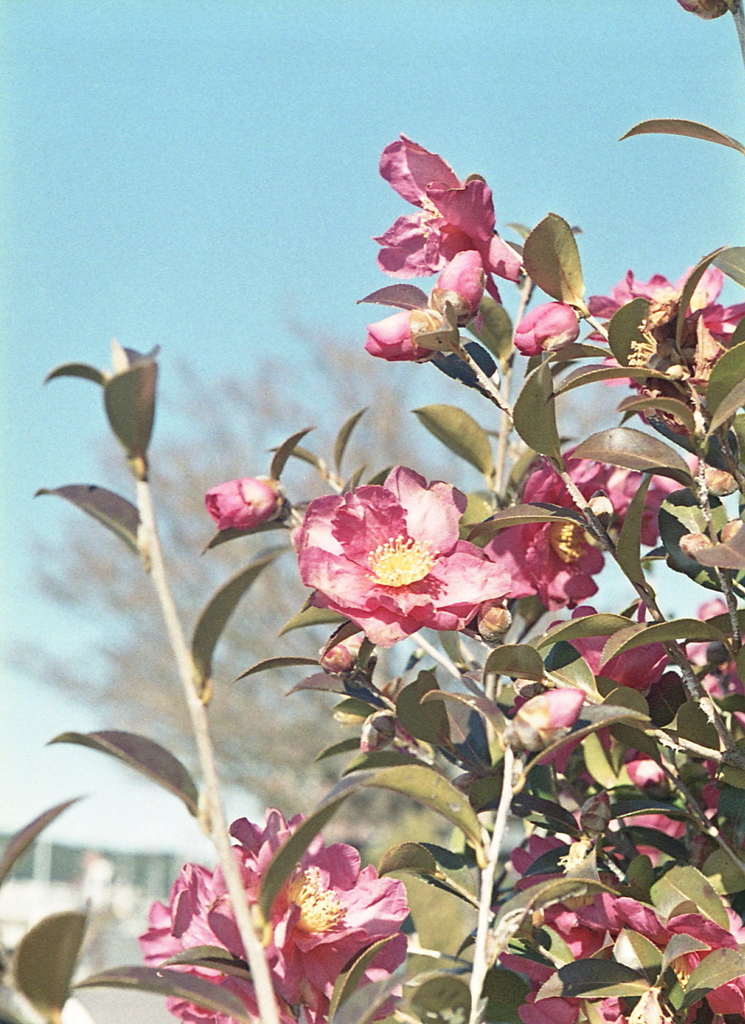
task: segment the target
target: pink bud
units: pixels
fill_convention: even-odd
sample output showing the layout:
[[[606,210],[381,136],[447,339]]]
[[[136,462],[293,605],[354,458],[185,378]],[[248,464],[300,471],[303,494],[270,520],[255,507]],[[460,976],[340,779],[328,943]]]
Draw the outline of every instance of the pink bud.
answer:
[[[710,538],[701,533],[690,533],[682,536],[679,540],[679,545],[684,554],[693,559],[696,559],[698,553],[713,546]]]
[[[544,304],[535,308],[522,319],[515,332],[515,345],[522,354],[529,356],[537,355],[542,351],[555,351],[573,342],[578,338],[580,330],[577,315],[572,307],[562,303],[555,302]]]
[[[486,277],[481,254],[473,250],[466,250],[458,253],[438,277],[435,288],[430,297],[430,305],[435,309],[444,313],[446,301],[453,307],[459,321],[466,321],[477,313],[483,296]]]
[[[332,646],[322,649],[319,656],[320,665],[327,672],[333,674],[343,674],[351,671],[355,667],[360,648],[364,638],[364,633],[358,633]]]
[[[279,482],[266,477],[243,478],[227,482],[210,489],[205,496],[205,503],[210,516],[216,521],[219,531],[228,528],[250,529],[274,517],[283,505],[283,493]]]
[[[707,489],[712,493],[720,497],[729,495],[735,492],[738,488],[737,482],[731,474],[724,470],[714,468],[706,465],[704,473]]]
[[[432,357],[433,352],[415,344],[412,332],[412,326],[410,318],[413,313],[422,313],[418,310],[402,311],[375,323],[368,325],[367,329],[368,333],[365,350],[372,355],[390,361],[423,361]]]
[[[396,721],[391,711],[382,711],[371,714],[365,721],[362,728],[360,742],[360,752],[365,753],[370,753],[389,745],[396,736]]]
[[[678,3],[687,11],[695,14],[703,19],[708,20],[714,19],[726,14],[730,7],[727,0],[678,0]]]
[[[518,709],[505,734],[505,738],[514,746],[530,751],[536,751],[542,749],[567,732],[579,717],[585,696],[581,690],[569,686],[548,691],[530,699]]]

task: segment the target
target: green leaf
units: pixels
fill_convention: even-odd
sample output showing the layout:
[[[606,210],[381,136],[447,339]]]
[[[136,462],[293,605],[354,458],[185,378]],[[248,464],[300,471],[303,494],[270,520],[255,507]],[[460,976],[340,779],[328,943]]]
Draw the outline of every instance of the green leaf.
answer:
[[[679,905],[683,903],[694,902],[698,911],[726,930],[730,927],[727,912],[722,901],[704,875],[696,868],[690,865],[673,867],[651,887],[651,896],[654,906],[660,913],[664,921],[673,915]]]
[[[671,568],[688,576],[700,585],[710,589],[721,590],[721,583],[716,573],[711,569],[707,569],[680,548],[680,538],[690,533],[708,533],[708,526],[693,490],[686,488],[671,493],[664,500],[658,514],[658,521],[661,540],[668,555],[668,563]],[[712,525],[716,531],[722,530],[728,519],[727,511],[715,495],[709,495],[709,501],[712,513]]]
[[[557,214],[549,213],[533,230],[524,242],[523,263],[528,274],[539,287],[557,301],[574,305],[583,310],[584,285],[579,254],[575,237],[569,224]]]
[[[441,873],[434,855],[424,847],[415,842],[406,842],[387,849],[381,859],[378,870],[380,876],[397,871],[402,871],[426,875],[437,875]]]
[[[639,997],[650,988],[650,983],[636,971],[614,960],[593,959],[576,960],[560,968],[558,972],[544,984],[537,994],[538,1000],[552,997],[575,998]]]
[[[490,481],[493,471],[493,459],[489,437],[480,425],[467,413],[458,407],[446,405],[432,405],[413,410],[424,427],[454,453],[475,467]]]
[[[61,803],[39,815],[23,828],[14,834],[7,840],[0,858],[0,885],[7,876],[15,863],[31,844],[37,836],[65,810],[82,798],[75,798]]]
[[[704,997],[710,992],[731,981],[745,976],[745,953],[729,948],[719,948],[706,955],[693,971],[686,984],[686,994],[681,1009],[687,1008]]]
[[[344,454],[353,430],[361,418],[366,413],[368,407],[364,407],[355,413],[346,420],[340,429],[336,438],[334,448],[334,462],[337,473],[341,473],[341,466]]]
[[[639,327],[646,318],[649,306],[649,300],[639,297],[620,307],[614,314],[608,326],[608,339],[610,350],[621,366],[628,366],[630,354],[633,350],[635,341],[638,345],[646,345],[646,341]]]
[[[735,139],[705,124],[684,119],[672,118],[660,118],[641,121],[620,137],[619,141],[634,136],[644,134],[668,134],[694,138],[722,145],[736,150],[745,154],[745,148]]]
[[[609,354],[607,349],[601,348],[597,346],[585,343],[573,343],[563,346],[557,350],[546,354],[546,358],[552,362],[556,362],[567,363],[576,359],[589,358],[607,358]]]
[[[429,692],[423,698],[424,703],[439,701],[465,706],[474,710],[500,734],[505,730],[506,720],[504,715],[497,705],[487,698],[474,695],[436,689]],[[458,742],[455,737],[452,738]]]
[[[645,575],[641,566],[640,553],[640,537],[646,496],[651,482],[651,476],[647,476],[637,490],[626,512],[616,546],[616,555],[619,566],[631,582],[647,588]]]
[[[194,782],[189,773],[180,761],[161,745],[146,737],[131,733],[115,730],[106,730],[87,733],[65,732],[52,739],[49,743],[70,743],[84,746],[112,756],[145,775],[182,800],[192,815],[196,816],[198,812],[198,793]]]
[[[277,637],[296,629],[319,625],[331,624],[335,625],[347,621],[345,616],[328,609],[309,606],[290,618],[278,632]]]
[[[520,236],[523,240],[527,238],[531,232],[531,229],[525,225],[519,222],[511,222],[506,224],[506,227],[511,229]]]
[[[367,984],[353,994],[342,1004],[333,1018],[329,1018],[328,1024],[368,1024],[376,1018],[382,1016],[381,1009],[386,1002],[402,984],[404,972],[402,968],[398,968],[393,974],[379,981]]]
[[[616,655],[646,644],[676,640],[700,641],[719,640],[723,642],[727,639],[724,634],[709,623],[695,619],[684,618],[658,623],[640,623],[619,631],[609,638],[602,653],[601,667]]]
[[[520,974],[500,967],[493,967],[487,973],[481,994],[487,998],[487,1004],[484,1016],[486,1021],[504,1024],[522,1024],[519,1014],[519,1008],[525,1005],[526,997],[530,990],[530,986]]]
[[[485,662],[483,671],[485,676],[490,674],[507,675],[516,678],[524,678],[539,681],[543,679],[545,674],[542,659],[535,648],[527,644],[513,644],[498,647],[490,652]]]
[[[718,894],[733,894],[745,890],[745,868],[741,867],[724,849],[717,849],[708,856],[702,867],[702,872]]]
[[[737,413],[740,408],[745,405],[745,380],[741,380],[739,383],[735,384],[727,395],[719,404],[716,412],[711,420],[708,433],[711,434]]]
[[[706,270],[719,254],[723,252],[726,247],[722,246],[710,253],[697,263],[689,275],[682,290],[677,314],[675,339],[676,345],[680,347],[690,303],[697,286]]]
[[[203,554],[212,549],[230,541],[243,537],[270,531],[285,529],[287,527],[282,522],[275,520],[260,523],[253,527],[246,529],[241,529],[233,527],[227,527],[217,532],[205,546],[200,553]]]
[[[662,958],[662,952],[647,938],[643,934],[624,927],[618,935],[614,944],[613,953],[614,960],[635,971],[643,973],[649,981],[654,982],[658,976],[661,968]]]
[[[714,262],[716,266],[741,286],[745,287],[745,247],[740,246],[727,248],[717,256]]]
[[[737,846],[740,846],[745,838],[745,802],[742,789],[730,784],[726,784],[721,787],[717,809],[719,818],[725,820],[728,827],[726,831],[734,837]]]
[[[214,649],[229,619],[240,600],[265,568],[270,565],[284,548],[275,548],[255,561],[232,577],[218,589],[199,616],[192,638],[191,650],[196,678],[201,685],[210,677]]]
[[[16,987],[48,1024],[61,1024],[61,1012],[69,994],[71,981],[82,943],[87,919],[85,914],[74,912],[62,912],[49,915],[33,926],[21,939],[13,954],[11,969]]]
[[[54,379],[62,377],[75,377],[89,380],[102,386],[105,384],[106,378],[102,372],[96,368],[87,364],[77,363],[72,362],[60,365],[48,373],[44,379],[45,384]]]
[[[255,664],[236,677],[235,682],[261,672],[280,668],[300,666],[313,666],[318,667],[318,663],[317,659],[298,656],[282,656],[265,659]]]
[[[45,495],[56,495],[68,501],[88,514],[114,533],[135,554],[139,553],[138,539],[137,535],[140,522],[138,510],[132,503],[105,488],[90,484],[64,485],[55,489],[40,488],[34,496]]]
[[[745,570],[745,528],[741,528],[732,538],[725,542],[716,543],[696,553],[696,561],[707,566],[713,566],[741,571]]]
[[[512,352],[513,326],[509,315],[505,308],[488,295],[483,296],[479,310],[481,323],[479,328],[474,320],[467,329],[497,358],[503,371]]]
[[[695,742],[714,751],[718,751],[720,746],[717,732],[698,702],[694,700],[683,703],[678,709],[675,721],[675,728],[681,737]]]
[[[351,963],[346,965],[344,969],[336,979],[330,1001],[327,1019],[333,1018],[342,1004],[350,998],[360,985],[367,969],[378,954],[396,936],[389,936],[376,941],[356,954]]]
[[[658,397],[650,398],[640,398],[635,395],[622,401],[618,407],[618,412],[645,412],[651,414],[660,411],[671,414],[681,421],[692,437],[696,431],[695,424],[692,412],[683,401],[673,398]]]
[[[185,949],[164,961],[162,966],[167,967],[173,965],[190,965],[219,971],[222,975],[237,977],[249,982],[252,981],[249,967],[246,961],[232,955],[223,947],[207,945],[203,945]]]
[[[339,754],[359,750],[359,737],[351,737],[328,746],[316,755],[314,759],[314,763]]]
[[[526,378],[513,410],[514,424],[515,429],[524,442],[534,451],[550,457],[559,465],[563,467],[555,415],[555,407],[553,389],[553,380],[549,362],[544,362],[535,368]]]
[[[567,508],[546,503],[537,502],[535,503],[514,505],[496,513],[484,522],[477,524],[468,534],[468,541],[490,539],[502,529],[512,526],[536,523],[552,523],[556,522],[576,524],[585,527],[585,520],[579,512]]]
[[[162,967],[154,968],[134,966],[125,966],[106,970],[91,976],[76,984],[74,988],[109,987],[150,992],[165,996],[178,998],[235,1019],[243,1024],[253,1024],[253,1019],[240,999],[225,988],[196,975]]]
[[[667,444],[650,435],[628,427],[618,427],[602,431],[592,435],[575,448],[572,457],[589,459],[637,471],[651,471],[679,480],[685,487],[693,482],[687,465],[681,456]]]
[[[315,428],[306,428],[293,434],[278,447],[274,453],[270,468],[270,478],[278,481],[290,456],[294,454],[301,458],[305,458],[305,456],[300,454],[300,449],[296,450],[300,440]],[[310,461],[313,465],[317,467],[318,461],[315,456],[311,456],[305,461]]]
[[[418,675],[416,680],[403,688],[396,699],[396,717],[403,728],[413,736],[418,739],[436,746],[450,747],[450,729],[447,713],[441,701],[421,703],[423,697],[431,691],[440,691],[433,673],[422,669]]]
[[[579,829],[573,815],[559,804],[521,791],[513,799],[511,807],[512,813],[551,832],[565,834],[575,837],[579,836]]]
[[[707,387],[706,396],[707,405],[713,414],[717,413],[720,406],[736,387],[742,383],[745,376],[745,344],[741,343],[723,353],[713,366]],[[730,416],[740,407],[736,405]]]
[[[710,948],[707,944],[685,933],[680,933],[673,936],[665,948],[661,967],[662,973],[666,970],[668,966],[681,956],[691,952],[706,950]]]
[[[607,613],[598,613],[590,615],[579,617],[557,625],[551,628],[534,642],[539,649],[561,641],[569,641],[580,638],[602,636],[609,636],[634,624],[624,616]]]
[[[424,981],[414,992],[410,998],[410,1009],[423,1024],[451,1024],[455,1021],[467,1021],[470,1015],[471,999],[468,984],[461,978],[453,974],[439,974]]]
[[[650,378],[664,378],[666,375],[658,371],[643,367],[620,367],[591,365],[577,368],[564,379],[556,391],[557,396],[583,386],[601,381],[630,379],[640,381]]]
[[[386,305],[408,310],[426,308],[428,304],[428,297],[426,293],[417,287],[409,284],[397,284],[381,288],[361,299],[357,300],[357,304],[369,303]]]
[[[157,364],[154,359],[145,358],[131,365],[127,370],[112,377],[104,386],[104,405],[112,430],[123,446],[129,459],[145,459],[153,428],[157,375]]]

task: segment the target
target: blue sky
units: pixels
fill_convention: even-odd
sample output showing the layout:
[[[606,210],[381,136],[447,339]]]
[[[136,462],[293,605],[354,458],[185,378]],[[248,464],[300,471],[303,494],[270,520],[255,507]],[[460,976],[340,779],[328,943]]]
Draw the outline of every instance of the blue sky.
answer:
[[[673,0],[376,0],[232,0],[26,0],[0,8],[2,255],[4,633],[8,639],[32,636],[39,626],[65,650],[71,626],[34,594],[29,551],[34,537],[58,530],[67,509],[30,498],[38,487],[90,480],[96,471],[95,444],[105,431],[96,389],[80,382],[40,383],[49,368],[72,359],[106,365],[110,337],[132,348],[162,347],[162,387],[176,387],[174,364],[185,355],[203,373],[245,373],[271,349],[278,360],[303,360],[304,352],[287,325],[292,318],[361,346],[370,313],[354,301],[386,282],[376,268],[373,241],[405,208],[376,172],[379,153],[401,131],[448,159],[461,176],[479,171],[493,187],[498,222],[535,223],[551,210],[583,228],[580,244],[589,293],[604,292],[631,266],[641,278],[658,271],[673,278],[719,244],[743,244],[743,165],[739,153],[691,140],[650,136],[617,142],[623,132],[645,117],[674,116],[707,122],[736,137],[745,138],[745,78],[730,17],[706,23],[682,11]],[[93,789],[93,797],[56,824],[54,834],[78,841],[129,845],[140,828],[146,845],[190,844],[177,807],[86,752],[42,746],[57,731],[110,726],[46,688],[10,673],[5,676],[2,829],[15,827],[57,800]],[[147,795],[147,824],[138,805]]]

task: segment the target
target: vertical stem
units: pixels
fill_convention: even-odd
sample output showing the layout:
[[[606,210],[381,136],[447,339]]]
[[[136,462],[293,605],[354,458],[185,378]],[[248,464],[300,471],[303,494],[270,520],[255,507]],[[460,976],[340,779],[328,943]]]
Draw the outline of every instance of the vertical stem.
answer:
[[[206,795],[209,831],[222,869],[239,931],[249,963],[262,1024],[279,1024],[279,1017],[269,970],[262,946],[255,929],[238,865],[235,859],[223,810],[206,708],[200,699],[194,685],[192,658],[169,586],[153,508],[150,487],[147,480],[137,480],[137,501],[141,520],[140,535],[140,548],[149,570],[158,597],[184,694],[198,751]]]
[[[508,744],[504,751],[502,789],[489,848],[487,865],[481,874],[481,882],[477,930],[470,987],[471,999],[471,1011],[469,1024],[478,1024],[480,1017],[479,1010],[484,982],[489,966],[489,930],[492,912],[491,907],[494,882],[512,796],[512,782],[514,762],[514,752]]]

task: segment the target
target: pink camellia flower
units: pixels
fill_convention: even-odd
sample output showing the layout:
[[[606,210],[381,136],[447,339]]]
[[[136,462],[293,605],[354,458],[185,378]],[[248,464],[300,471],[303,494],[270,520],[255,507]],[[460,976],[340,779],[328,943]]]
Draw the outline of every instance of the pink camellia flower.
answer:
[[[580,333],[579,321],[575,310],[567,304],[556,302],[542,304],[529,312],[519,323],[515,332],[515,346],[523,354],[529,356],[536,355],[543,351],[555,351],[575,341]]]
[[[429,301],[432,307],[444,313],[446,302],[450,303],[460,321],[466,322],[478,312],[484,290],[485,274],[481,255],[472,249],[457,254],[439,276]]]
[[[409,311],[402,311],[367,326],[368,335],[364,348],[371,355],[390,361],[426,361],[435,354],[436,347],[427,347],[417,344],[417,337],[434,334],[443,329],[448,335],[451,331],[442,314],[434,310],[424,309],[416,309]]]
[[[568,732],[580,716],[585,696],[582,690],[570,687],[564,687],[547,691],[528,700],[518,708],[505,733],[505,740],[519,749],[530,751],[541,750]]]
[[[484,549],[487,556],[502,566],[509,574],[511,581],[507,596],[515,598],[537,594],[547,608],[575,607],[598,591],[592,577],[602,570],[604,559],[602,551],[591,543],[581,525],[569,523],[546,523],[510,527],[501,531]],[[567,471],[583,495],[589,499],[598,489],[606,492],[616,516],[622,519],[642,480],[639,473],[588,460],[570,458],[571,450],[566,461]],[[522,499],[525,503],[546,502],[568,508],[575,508],[567,488],[547,459],[540,459],[524,486]],[[641,537],[644,544],[654,544],[657,534],[657,512],[665,495],[678,486],[671,481],[655,480],[648,492],[642,526]]]
[[[228,528],[250,529],[274,517],[283,505],[283,494],[279,482],[266,477],[257,478],[243,478],[227,482],[210,489],[205,495],[205,504],[210,515],[217,524],[219,531]]]
[[[406,957],[406,939],[399,929],[408,912],[404,884],[389,878],[379,878],[372,865],[361,869],[359,853],[344,843],[324,847],[321,837],[316,837],[303,855],[292,877],[279,895],[271,912],[272,937],[265,951],[280,1004],[281,1024],[289,1024],[296,1019],[287,1004],[300,1004],[310,1024],[326,1022],[334,982],[350,960],[371,944],[386,937],[391,939],[363,974],[362,984],[387,978]],[[157,966],[181,950],[200,945],[216,945],[245,960],[245,955],[220,868],[213,871],[187,864],[173,887],[168,907],[156,902],[150,912],[150,927],[140,939],[147,964]],[[257,900],[261,879],[275,853],[303,820],[299,815],[288,823],[279,811],[269,810],[263,827],[239,818],[229,830],[239,845],[234,848],[250,904]],[[188,966],[180,969],[206,977],[237,995],[254,1018],[258,1016],[252,985],[247,981]],[[191,1024],[232,1024],[232,1019],[172,998],[167,1005],[170,1012]],[[379,1015],[384,1017],[391,1007],[384,1007]]]
[[[714,19],[722,16],[727,13],[730,7],[726,0],[677,0],[680,6],[685,10],[698,16],[703,19],[708,20]]]
[[[395,467],[382,485],[366,485],[349,494],[317,498],[309,504],[303,523],[292,534],[303,584],[314,589],[312,604],[339,612],[360,625],[374,645],[389,646],[424,627],[442,630],[460,630],[475,615],[482,601],[503,597],[510,586],[509,569],[490,561],[477,546],[459,539],[458,524],[467,502],[464,494],[441,480],[429,484],[409,468]]]
[[[379,266],[387,273],[400,278],[436,274],[458,253],[467,250],[477,250],[481,255],[485,272],[513,281],[519,280],[521,261],[516,251],[494,233],[495,215],[491,190],[481,178],[475,176],[462,183],[444,160],[403,135],[384,149],[380,163],[380,173],[406,201],[420,208],[421,213],[399,217],[383,235],[373,239],[383,247],[378,257]],[[498,292],[490,278],[486,287],[497,300]]]

